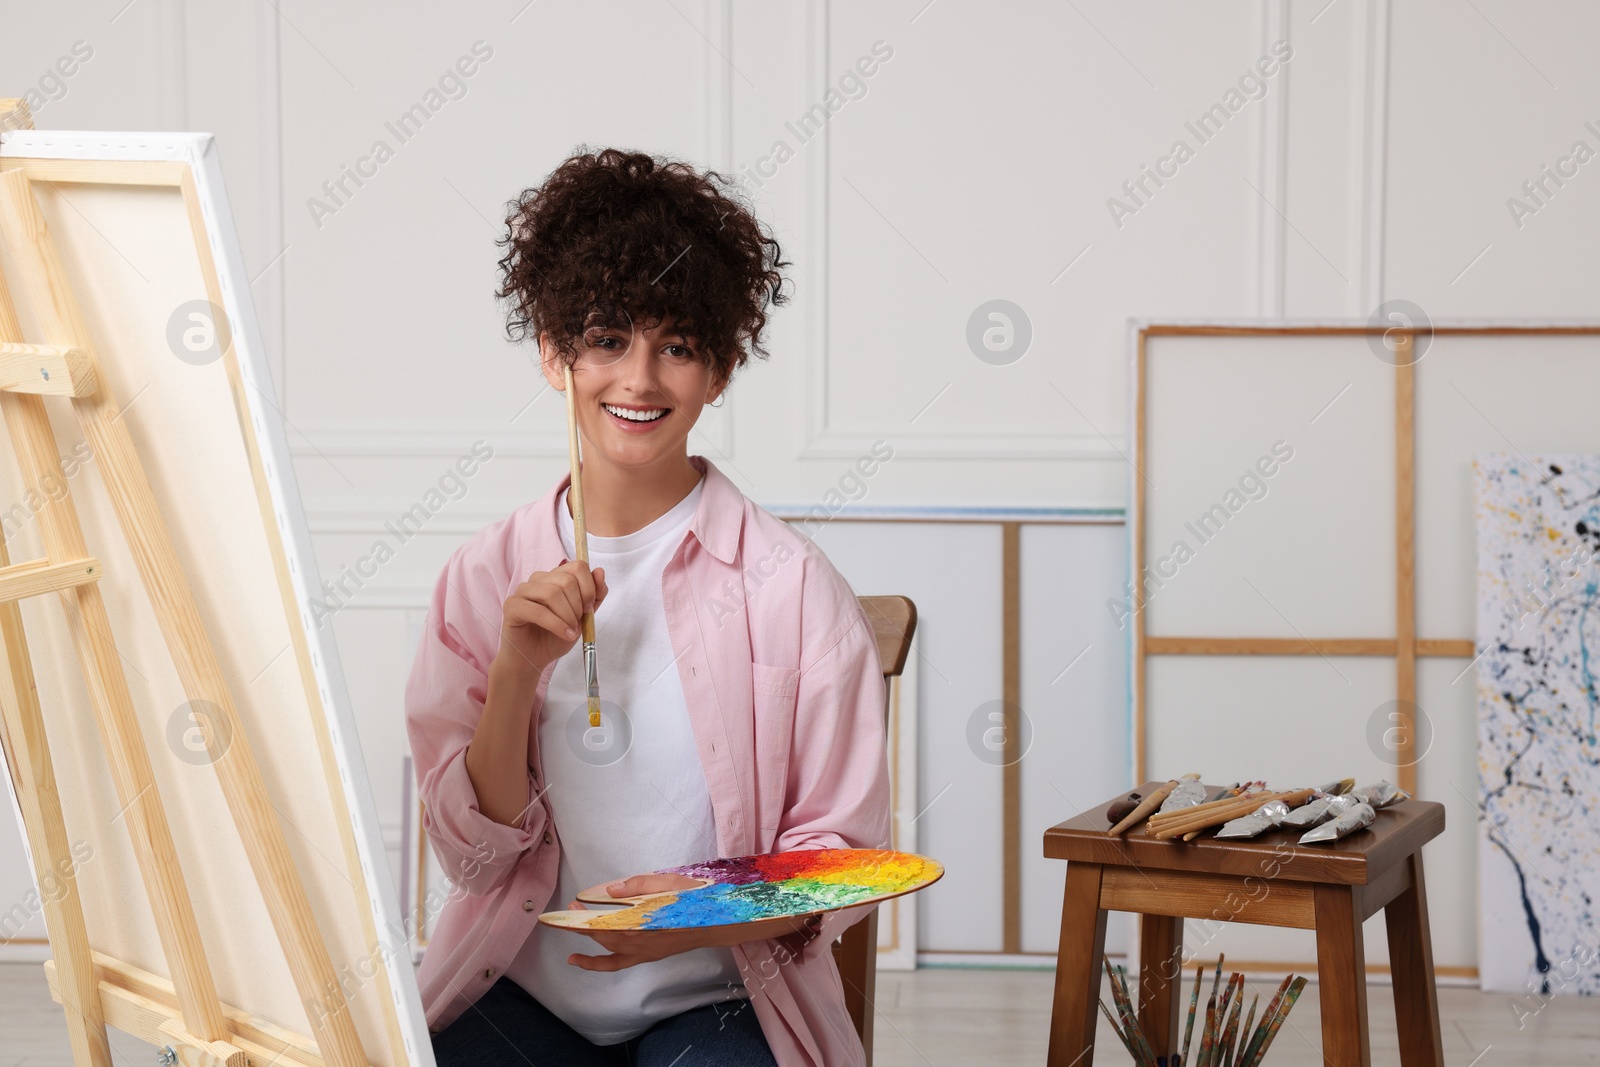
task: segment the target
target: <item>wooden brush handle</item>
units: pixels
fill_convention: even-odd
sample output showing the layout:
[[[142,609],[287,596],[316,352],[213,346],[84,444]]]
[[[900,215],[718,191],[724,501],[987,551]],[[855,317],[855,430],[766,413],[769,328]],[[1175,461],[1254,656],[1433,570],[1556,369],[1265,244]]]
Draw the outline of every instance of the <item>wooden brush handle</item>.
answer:
[[[1157,808],[1179,783],[1174,779],[1155,790],[1148,796],[1127,816],[1107,831],[1108,836],[1119,836]]]
[[[575,394],[571,365],[564,365],[565,391],[571,480],[568,494],[572,507],[575,549],[578,560],[588,564],[585,514],[580,462],[580,449],[577,422]]]
[[[1185,820],[1170,820],[1147,830],[1152,835],[1161,839],[1180,837],[1189,832],[1215,826],[1252,813],[1264,804],[1278,798],[1278,794],[1268,793],[1240,799],[1231,806],[1221,806],[1199,814]]]
[[[1168,821],[1178,820],[1225,805],[1235,804],[1242,798],[1238,795],[1233,795],[1163,813],[1159,812],[1150,817],[1153,825]]]
[[[1190,832],[1220,825],[1251,813],[1273,797],[1269,795],[1243,802],[1234,808],[1217,809],[1211,812],[1196,816],[1191,820],[1174,823],[1170,822],[1157,827],[1149,828],[1148,833],[1159,839],[1168,839],[1182,836]]]
[[[1186,835],[1228,822],[1253,813],[1265,804],[1275,800],[1284,802],[1291,808],[1305,802],[1315,790],[1309,789],[1276,793],[1265,793],[1238,799],[1230,806],[1221,806],[1196,815],[1192,819],[1167,821],[1158,826],[1152,825],[1148,832],[1160,839],[1183,837],[1187,840],[1193,840]]]
[[[569,496],[572,506],[575,551],[577,559],[587,565],[589,561],[584,500],[580,464],[580,450],[577,423],[575,394],[571,364],[564,364],[565,394],[567,413],[568,436],[571,477]],[[587,644],[595,643],[595,628],[594,615],[592,611],[585,611],[582,617],[582,639]]]
[[[1152,817],[1148,829],[1152,834],[1184,824],[1191,824],[1207,818],[1215,813],[1229,811],[1254,802],[1258,804],[1272,798],[1273,794],[1266,792],[1258,792],[1192,808],[1188,808]]]

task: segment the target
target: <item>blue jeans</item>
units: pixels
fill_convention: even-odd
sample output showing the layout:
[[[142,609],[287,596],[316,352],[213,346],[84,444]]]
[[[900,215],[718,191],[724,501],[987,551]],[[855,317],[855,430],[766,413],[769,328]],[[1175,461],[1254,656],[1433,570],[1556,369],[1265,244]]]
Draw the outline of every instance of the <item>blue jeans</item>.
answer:
[[[726,1002],[703,1006],[660,1021],[640,1036],[615,1045],[595,1045],[570,1027],[509,978],[501,977],[475,1004],[431,1040],[439,1067],[697,1067],[777,1067],[749,1001]]]

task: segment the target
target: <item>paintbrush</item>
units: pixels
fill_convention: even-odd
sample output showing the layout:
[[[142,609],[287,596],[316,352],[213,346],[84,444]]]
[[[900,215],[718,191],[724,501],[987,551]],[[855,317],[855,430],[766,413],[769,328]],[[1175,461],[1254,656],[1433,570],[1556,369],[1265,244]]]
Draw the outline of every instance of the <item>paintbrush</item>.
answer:
[[[1285,977],[1262,1013],[1255,1033],[1251,1035],[1249,1042],[1245,1048],[1240,1067],[1246,1067],[1253,1062],[1263,1040],[1270,1023],[1278,1010],[1286,992],[1294,980],[1293,973]]]
[[[1212,803],[1222,800],[1236,797],[1243,792],[1243,784],[1235,783],[1231,786],[1216,790],[1206,798],[1205,803]],[[1183,840],[1189,841],[1199,836],[1202,831],[1193,831],[1184,835]]]
[[[1112,988],[1113,998],[1128,1038],[1138,1052],[1137,1059],[1146,1067],[1155,1067],[1155,1055],[1143,1035],[1125,985],[1121,982],[1118,971],[1112,968],[1108,960],[1103,960]]]
[[[1225,800],[1233,799],[1247,791],[1241,783],[1235,783],[1231,786],[1218,789],[1209,794],[1201,804],[1187,809],[1179,809],[1179,811],[1188,811],[1192,812],[1199,808]]]
[[[1242,1067],[1258,1067],[1290,1011],[1306,985],[1307,979],[1303,977],[1295,979],[1265,1034],[1250,1063]]]
[[[571,364],[565,364],[564,368],[571,481],[569,491],[574,523],[574,540],[577,559],[587,566],[589,562],[584,504],[580,466],[580,457],[575,394]],[[601,709],[597,676],[597,658],[594,615],[591,609],[582,615],[583,656],[587,691],[587,704],[589,727],[594,728],[601,726]]]
[[[1192,1034],[1194,1026],[1200,988],[1203,976],[1203,966],[1197,966],[1195,985],[1191,996],[1191,1000],[1182,1048],[1178,1060],[1180,1067],[1187,1064]]]
[[[1127,974],[1125,968],[1118,966],[1116,978],[1121,990],[1122,999],[1128,1010],[1132,1030],[1130,1035],[1140,1049],[1146,1061],[1153,1067],[1164,1067],[1166,1056],[1157,1057],[1144,1034],[1138,1019],[1137,1010],[1131,998],[1127,983]]]
[[[1233,1059],[1235,1040],[1237,1035],[1242,1004],[1243,975],[1236,973],[1230,981],[1230,990],[1234,990],[1231,1000],[1231,1010],[1228,1016],[1228,1023],[1222,1034],[1221,1041],[1222,1054],[1221,1067],[1233,1067]]]
[[[1160,823],[1147,828],[1147,833],[1159,839],[1168,839],[1182,836],[1192,831],[1221,825],[1232,820],[1252,813],[1268,802],[1279,799],[1292,808],[1304,803],[1312,794],[1314,790],[1304,789],[1292,792],[1262,793],[1240,799],[1231,805],[1224,802],[1223,806],[1185,820]]]
[[[1152,835],[1186,823],[1202,824],[1216,813],[1249,807],[1252,803],[1257,805],[1275,797],[1276,793],[1269,791],[1250,793],[1184,809],[1168,814],[1161,814],[1152,818],[1147,829]]]
[[[1217,1007],[1221,990],[1221,974],[1226,954],[1220,954],[1216,965],[1212,988],[1207,1010],[1207,1015],[1202,1032],[1202,1042],[1198,1062],[1199,1067],[1211,1067],[1214,1050],[1215,1033],[1217,1018]]]
[[[1159,812],[1150,817],[1150,828],[1154,830],[1166,825],[1191,820],[1196,816],[1224,807],[1235,806],[1252,796],[1261,795],[1263,791],[1238,791],[1228,790],[1224,795],[1199,804],[1166,812]]]
[[[1214,1049],[1214,1033],[1217,1010],[1217,995],[1214,991],[1208,1000],[1205,1017],[1203,1022],[1200,1047],[1197,1054],[1197,1067],[1211,1067],[1212,1054]]]
[[[1230,975],[1218,1004],[1215,1040],[1219,1042],[1226,1022],[1229,1010],[1235,1000],[1235,979],[1242,977],[1236,973]],[[1218,1043],[1213,1052],[1213,1064],[1220,1064],[1222,1060],[1223,1050]]]
[[[1175,780],[1170,780],[1143,799],[1130,813],[1107,831],[1108,836],[1118,836],[1156,810],[1179,783]]]
[[[1166,825],[1174,825],[1180,821],[1188,821],[1197,815],[1226,806],[1232,806],[1249,797],[1270,793],[1264,782],[1247,782],[1214,791],[1201,803],[1168,811],[1158,812],[1150,817],[1150,829],[1154,830]]]
[[[1117,1023],[1110,1010],[1106,1006],[1103,1000],[1097,1001],[1111,1028],[1135,1062],[1140,1062],[1141,1058],[1128,1037],[1118,1028]]]
[[[1253,996],[1251,1005],[1238,1035],[1237,1063],[1239,1067],[1243,1067],[1245,1059],[1245,1051],[1254,1021],[1259,1000],[1259,994]],[[1230,1048],[1230,1060],[1233,1060],[1232,1052]]]

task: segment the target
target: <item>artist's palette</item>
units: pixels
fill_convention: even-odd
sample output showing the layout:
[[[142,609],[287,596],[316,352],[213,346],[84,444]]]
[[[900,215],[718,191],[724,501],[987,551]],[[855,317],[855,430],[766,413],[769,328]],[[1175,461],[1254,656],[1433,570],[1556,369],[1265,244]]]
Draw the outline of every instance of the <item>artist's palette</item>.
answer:
[[[723,926],[796,918],[889,899],[925,888],[943,876],[944,867],[928,857],[890,850],[854,849],[811,849],[715,860],[657,871],[701,879],[699,886],[635,898],[610,898],[601,887],[578,895],[582,903],[626,904],[621,909],[556,911],[539,915],[540,922],[567,929],[621,931],[675,930]]]

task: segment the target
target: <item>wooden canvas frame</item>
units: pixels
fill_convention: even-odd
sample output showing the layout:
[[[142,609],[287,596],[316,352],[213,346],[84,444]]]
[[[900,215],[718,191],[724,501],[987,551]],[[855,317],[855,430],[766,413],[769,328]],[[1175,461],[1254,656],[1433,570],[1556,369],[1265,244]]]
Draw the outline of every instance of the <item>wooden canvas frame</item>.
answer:
[[[25,487],[34,494],[60,457],[42,393],[70,397],[121,528],[139,572],[110,573],[87,550],[70,491],[39,493],[38,521],[48,559],[12,565],[0,550],[0,622],[6,653],[0,677],[4,749],[37,878],[72,869],[73,857],[46,726],[61,709],[41,706],[34,673],[42,645],[25,642],[19,598],[60,593],[113,778],[138,869],[125,879],[144,886],[168,974],[160,975],[91,946],[89,926],[106,918],[86,914],[74,877],[56,880],[61,892],[42,895],[54,959],[45,965],[53,994],[66,1010],[75,1061],[109,1067],[108,1024],[172,1051],[183,1063],[278,1063],[303,1066],[432,1065],[432,1052],[331,629],[315,625],[307,607],[321,587],[213,142],[207,134],[32,133],[12,113],[0,144],[0,225],[17,277],[0,276],[0,405]],[[259,769],[260,733],[247,737],[215,647],[220,635],[204,625],[189,577],[123,414],[133,402],[113,396],[82,309],[96,301],[97,286],[74,279],[54,245],[35,191],[40,187],[136,187],[180,195],[206,300],[224,313],[229,329],[219,362],[251,482],[268,586],[274,586],[296,678],[317,751],[291,753],[316,804],[326,803],[340,847],[322,856],[344,886],[294,860],[281,820],[289,821]],[[221,872],[182,866],[124,667],[101,597],[103,582],[138,588],[140,580],[189,703],[212,708],[195,718],[248,864]],[[304,1032],[221,1001],[192,901],[194,886],[220,882],[227,893],[259,893],[308,1025]],[[367,1040],[358,1035],[346,955],[336,971],[327,916],[334,907],[360,929],[337,932],[360,943],[374,973],[359,975]],[[39,336],[26,340],[14,298],[26,292]],[[213,853],[215,839],[190,844],[188,859]],[[207,486],[194,486],[194,507],[206,508]]]
[[[1475,638],[1421,640],[1416,633],[1416,385],[1418,364],[1406,358],[1419,335],[1600,336],[1600,323],[1514,324],[1436,323],[1423,329],[1409,330],[1367,323],[1274,323],[1252,322],[1156,323],[1137,321],[1131,324],[1133,470],[1130,474],[1130,569],[1136,588],[1148,562],[1146,541],[1147,483],[1140,473],[1148,468],[1146,405],[1148,377],[1146,339],[1165,336],[1389,336],[1396,339],[1393,446],[1395,522],[1393,536],[1395,566],[1395,636],[1378,638],[1344,636],[1332,638],[1226,637],[1148,633],[1146,611],[1133,612],[1131,670],[1133,782],[1149,779],[1146,763],[1148,660],[1150,656],[1298,656],[1303,655],[1393,657],[1400,720],[1396,750],[1396,780],[1405,789],[1416,791],[1415,732],[1408,708],[1416,706],[1418,657],[1474,657]]]

